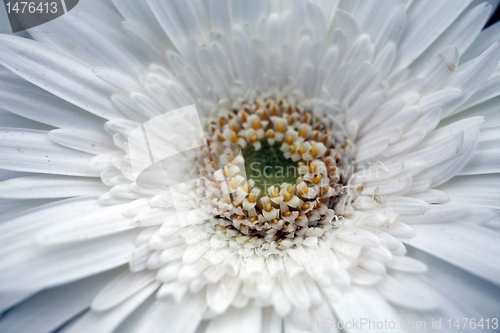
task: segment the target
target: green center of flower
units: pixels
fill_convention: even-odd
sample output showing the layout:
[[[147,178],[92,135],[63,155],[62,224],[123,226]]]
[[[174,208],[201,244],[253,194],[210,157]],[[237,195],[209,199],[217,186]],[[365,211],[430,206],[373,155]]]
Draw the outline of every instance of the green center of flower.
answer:
[[[252,146],[248,146],[242,151],[247,178],[253,180],[256,186],[261,190],[261,194],[267,193],[270,186],[279,186],[284,183],[295,184],[300,176],[298,170],[299,164],[290,158],[286,158],[280,149],[280,145],[276,143],[271,145],[267,142],[263,142],[261,147],[258,151]]]

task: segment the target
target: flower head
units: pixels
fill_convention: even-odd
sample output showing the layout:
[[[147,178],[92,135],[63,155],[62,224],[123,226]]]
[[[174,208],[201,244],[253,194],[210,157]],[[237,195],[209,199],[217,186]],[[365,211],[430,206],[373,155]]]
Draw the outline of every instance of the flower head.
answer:
[[[297,329],[329,330],[318,323],[343,323],[360,318],[401,325],[402,321],[433,318],[494,317],[498,304],[500,236],[498,232],[498,121],[496,111],[500,49],[495,26],[481,32],[492,6],[461,1],[389,1],[358,2],[344,1],[151,1],[115,1],[82,8],[29,31],[32,39],[0,35],[0,103],[4,125],[0,142],[0,195],[4,209],[0,226],[0,291],[5,294],[0,329],[7,332],[52,332],[64,324],[63,332],[115,331],[224,332],[237,327],[249,332],[292,332]],[[456,292],[466,287],[468,291],[460,298]],[[33,321],[21,320],[33,312]]]

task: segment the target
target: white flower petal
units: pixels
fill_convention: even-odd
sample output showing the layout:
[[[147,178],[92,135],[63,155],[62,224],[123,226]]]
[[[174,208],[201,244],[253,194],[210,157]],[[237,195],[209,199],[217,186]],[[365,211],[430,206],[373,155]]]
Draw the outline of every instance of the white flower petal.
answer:
[[[108,12],[107,20],[94,20],[88,13],[81,13],[78,18],[73,11],[69,15],[65,15],[59,20],[54,20],[42,25],[37,26],[31,33],[34,39],[63,52],[68,53],[72,56],[88,64],[106,66],[106,67],[117,66],[123,70],[134,73],[143,69],[142,65],[127,47],[125,43],[110,37],[110,35],[124,35],[123,31],[119,28],[120,26],[106,24],[107,21],[112,21],[112,17],[117,15],[111,11]]]
[[[56,127],[87,129],[92,130],[102,130],[102,119],[75,106],[53,95],[26,81],[15,74],[2,67],[0,70],[0,106],[4,109],[26,118]],[[7,124],[2,123],[2,126],[7,126]]]
[[[0,166],[9,170],[44,173],[83,176],[98,176],[99,173],[90,169],[89,162],[92,155],[85,153],[75,151],[58,145],[49,140],[47,133],[42,131],[15,129],[2,129],[0,133],[2,140],[0,143],[0,153],[4,156],[0,162]]]
[[[427,271],[427,266],[422,262],[414,259],[410,257],[402,256],[395,256],[392,261],[388,263],[388,267],[392,269],[404,272],[413,272],[422,273]]]
[[[500,58],[500,50],[499,43],[493,44],[478,57],[468,65],[461,66],[458,71],[456,76],[449,86],[452,88],[458,88],[464,93],[464,101],[470,98],[482,85],[489,77],[496,67]],[[453,107],[461,104],[459,103],[453,103],[444,110],[445,115],[453,114]]]
[[[496,310],[500,305],[500,299],[496,296],[498,293],[498,286],[491,284],[485,284],[482,279],[464,271],[457,267],[419,250],[413,249],[410,253],[418,259],[424,261],[428,267],[429,273],[421,276],[421,279],[428,283],[450,300],[464,309],[466,309],[470,317],[495,316]]]
[[[376,291],[370,288],[354,287],[350,291],[345,293],[338,301],[332,303],[333,309],[341,321],[345,322],[355,320],[359,320],[362,318],[368,318],[374,321],[393,321],[397,323],[401,322],[401,320],[390,304]],[[365,328],[356,329],[353,326],[351,332],[366,332],[366,325]],[[382,332],[385,330],[380,330],[378,331]],[[398,330],[393,331],[398,332]]]
[[[438,309],[440,300],[438,295],[434,290],[418,279],[418,276],[401,273],[395,278],[391,276],[386,276],[384,280],[375,288],[391,302],[397,305],[413,309],[425,310]]]
[[[415,237],[405,241],[406,243],[430,253],[441,259],[445,260],[473,274],[481,277],[493,283],[500,284],[499,276],[500,276],[499,268],[496,262],[500,240],[499,234],[483,227],[461,222],[456,223],[442,224],[414,225],[413,227],[416,233]]]
[[[111,236],[105,237],[87,242],[72,244],[68,246],[57,246],[41,249],[36,246],[28,246],[8,256],[1,266],[3,273],[0,277],[0,285],[2,290],[23,290],[37,288],[45,288],[75,280],[117,267],[126,263],[134,247],[132,242],[136,235],[136,232],[127,232]]]
[[[356,21],[350,14],[346,12],[341,10],[337,10],[335,16],[336,19],[340,29],[346,34],[347,38],[351,40],[351,41],[358,37],[360,33],[360,29]]]
[[[336,236],[345,240],[370,247],[379,245],[380,241],[378,237],[369,231],[354,227],[346,227],[339,230],[336,234]]]
[[[262,318],[261,307],[251,305],[243,309],[236,309],[232,308],[222,315],[211,320],[205,333],[232,333],[237,326],[238,330],[243,333],[260,333],[261,323]]]
[[[453,22],[453,24],[434,42],[418,60],[413,63],[411,67],[415,69],[421,67],[425,66],[431,57],[451,45],[457,48],[458,54],[463,54],[474,40],[484,26],[488,19],[491,8],[488,4],[483,3],[465,12]],[[453,71],[452,67],[448,70]]]
[[[280,333],[282,330],[282,318],[271,308],[266,308],[268,309],[263,309],[262,318],[262,324],[261,333]]]
[[[131,274],[127,269],[102,288],[92,301],[91,308],[94,311],[106,311],[118,305],[153,282],[155,278],[156,272],[150,271],[139,272],[135,274]]]
[[[467,50],[461,57],[461,62],[465,63],[477,57],[483,52],[491,45],[496,42],[500,40],[499,35],[500,24],[496,23],[481,31],[481,32]]]
[[[41,130],[46,131],[50,131],[53,127],[25,118],[24,118],[8,111],[0,110],[0,122],[3,127],[14,128],[21,128]]]
[[[125,217],[122,213],[123,205],[106,206],[98,205],[92,211],[87,213],[86,216],[79,216],[74,218],[54,219],[52,225],[47,227],[36,235],[36,242],[47,245],[66,244],[76,241],[89,240],[124,231],[134,228],[131,222],[132,218]]]
[[[105,193],[108,188],[95,178],[74,177],[46,175],[41,175],[37,176],[33,176],[16,178],[12,178],[6,181],[0,182],[0,197],[5,198],[21,199],[56,198],[64,198],[82,196],[98,196]]]
[[[177,304],[160,300],[156,300],[133,327],[133,331],[138,332],[144,332],[167,331],[173,333],[194,333],[202,318],[202,315],[206,308],[206,303],[204,299],[201,295],[187,295],[181,302]]]
[[[211,311],[218,314],[222,314],[225,313],[231,304],[239,289],[241,284],[241,280],[235,277],[227,276],[221,280],[217,283],[211,284],[207,287],[207,303]]]
[[[437,3],[430,1],[419,1],[411,6],[408,14],[406,27],[399,46],[401,54],[397,61],[396,68],[408,67],[414,60],[428,48],[430,44],[443,33],[469,4],[471,1],[441,1]]]
[[[32,243],[32,235],[40,231],[43,227],[51,225],[57,221],[63,221],[67,218],[69,219],[78,218],[101,206],[95,198],[89,198],[83,197],[57,201],[52,203],[43,202],[40,204],[25,203],[25,209],[15,210],[7,212],[2,215],[2,222],[0,225],[0,242],[5,245],[0,251],[8,251],[11,246],[16,247],[20,241],[21,244]]]
[[[82,333],[92,331],[98,331],[104,333],[111,333],[129,316],[139,307],[143,304],[146,299],[158,288],[158,283],[151,283],[143,288],[124,302],[110,310],[102,312],[89,311],[84,314],[75,321],[71,323],[62,330],[61,333]]]
[[[94,154],[106,153],[116,149],[116,148],[110,136],[101,132],[94,132],[76,129],[57,129],[49,132],[49,138],[58,144],[77,150]]]
[[[464,104],[460,106],[458,112],[471,108],[483,102],[488,101],[500,95],[500,73],[496,69],[490,77]]]
[[[29,291],[31,292],[22,292],[6,293],[8,292],[3,293],[0,297],[0,311],[3,312],[18,304],[34,295],[37,292],[33,291]]]
[[[143,90],[137,81],[132,77],[123,72],[113,68],[98,67],[93,70],[96,75],[105,82],[122,91],[126,93],[137,92],[142,92]]]
[[[98,274],[82,280],[42,291],[8,312],[0,322],[0,328],[2,332],[13,333],[30,333],[34,332],[47,333],[51,332],[79,313],[85,310],[89,305],[93,298],[104,285],[110,281],[118,272],[112,271],[101,274]]]
[[[498,209],[500,206],[500,193],[498,190],[500,178],[495,174],[491,174],[489,175],[479,175],[471,176],[455,177],[451,180],[440,186],[439,189],[447,193],[452,201],[465,204],[471,204]]]
[[[106,118],[117,116],[116,110],[107,97],[112,91],[96,77],[89,66],[79,61],[40,43],[26,39],[2,34],[0,38],[0,63],[28,81],[69,102],[99,116]]]

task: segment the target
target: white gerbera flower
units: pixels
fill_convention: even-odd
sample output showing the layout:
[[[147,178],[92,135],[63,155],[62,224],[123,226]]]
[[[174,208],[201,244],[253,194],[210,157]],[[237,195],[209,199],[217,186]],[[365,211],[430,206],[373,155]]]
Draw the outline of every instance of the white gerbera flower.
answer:
[[[28,31],[32,39],[0,35],[0,99],[1,139],[0,308],[5,311],[0,321],[0,332],[106,332],[233,332],[359,331],[420,330],[454,329],[496,331],[500,304],[500,227],[498,213],[500,194],[500,116],[499,24],[481,31],[492,9],[489,4],[468,1],[349,1],[113,0],[84,2],[65,16]]]

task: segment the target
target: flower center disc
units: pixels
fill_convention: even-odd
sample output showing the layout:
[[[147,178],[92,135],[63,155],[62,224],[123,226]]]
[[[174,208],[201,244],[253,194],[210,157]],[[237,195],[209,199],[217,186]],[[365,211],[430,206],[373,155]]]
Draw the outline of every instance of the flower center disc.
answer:
[[[335,133],[333,124],[313,116],[312,112],[304,107],[284,98],[260,98],[252,103],[240,101],[208,125],[209,145],[195,163],[202,177],[197,186],[200,201],[209,211],[213,228],[220,238],[235,240],[246,247],[289,247],[308,236],[321,236],[327,228],[331,228],[331,223],[335,215],[333,208],[341,196],[344,184],[340,169],[345,149],[350,147],[350,143]]]

